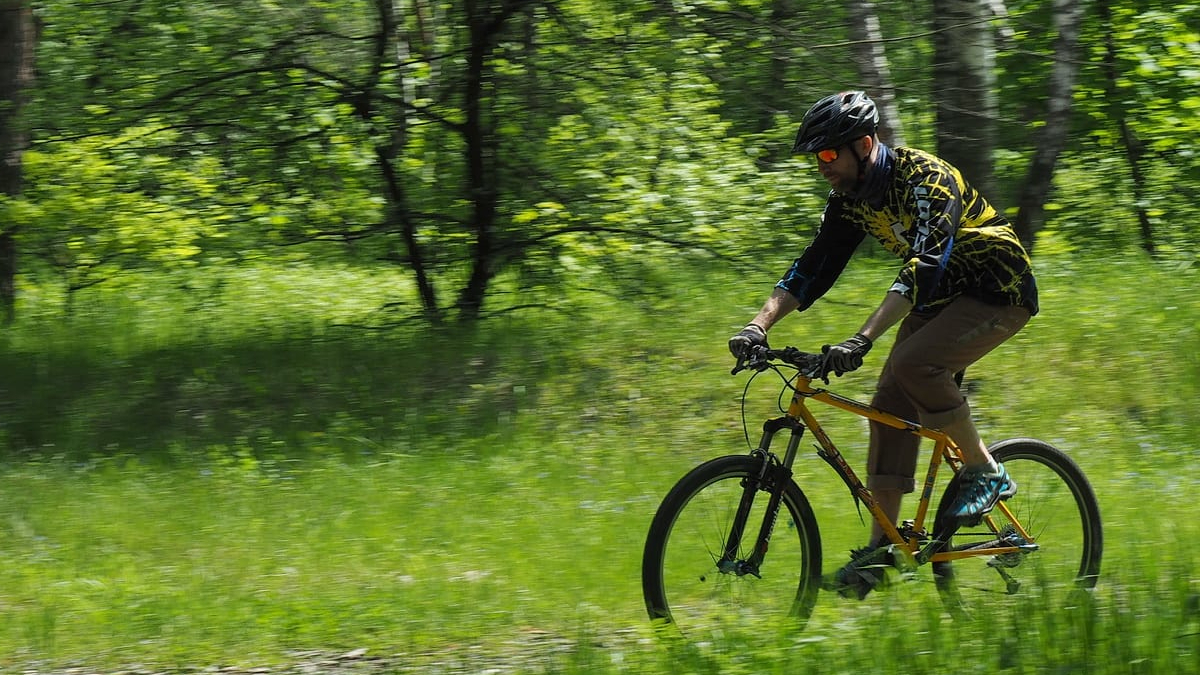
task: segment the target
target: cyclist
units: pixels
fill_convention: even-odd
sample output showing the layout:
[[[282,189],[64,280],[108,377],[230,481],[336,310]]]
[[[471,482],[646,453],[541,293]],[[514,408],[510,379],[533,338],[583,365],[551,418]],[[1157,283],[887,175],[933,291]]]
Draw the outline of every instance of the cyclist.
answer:
[[[948,509],[951,516],[967,523],[977,519],[1017,491],[1003,466],[993,461],[979,435],[955,376],[1020,330],[1038,310],[1037,291],[1030,261],[1009,223],[946,161],[918,149],[886,146],[876,135],[879,118],[875,103],[862,91],[846,91],[822,98],[804,115],[792,153],[815,153],[818,170],[832,187],[816,237],[791,266],[752,321],[728,341],[731,352],[740,358],[751,345],[766,345],[768,330],[791,310],[804,311],[829,290],[868,233],[903,261],[898,274],[879,306],[853,336],[838,344],[826,346],[821,376],[841,375],[859,368],[874,343],[893,325],[900,323],[893,347],[883,366],[872,406],[944,431],[961,447],[965,460],[958,497]],[[903,495],[913,491],[920,436],[872,422],[867,463],[867,484],[880,506],[895,523]],[[834,575],[833,584],[845,595],[855,592],[861,599],[881,577],[876,564],[887,555],[886,538],[876,523],[868,547],[852,552],[851,562]]]

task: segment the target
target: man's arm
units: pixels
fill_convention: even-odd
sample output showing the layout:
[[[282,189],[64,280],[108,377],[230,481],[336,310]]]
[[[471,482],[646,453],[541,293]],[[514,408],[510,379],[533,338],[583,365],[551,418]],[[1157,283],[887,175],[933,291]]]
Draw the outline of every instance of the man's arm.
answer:
[[[788,291],[777,287],[773,291],[751,323],[756,324],[766,332],[782,318],[799,307],[799,301]]]
[[[757,345],[765,346],[767,342],[766,333],[776,322],[788,313],[799,307],[800,303],[788,290],[776,287],[753,320],[744,328],[731,338],[728,344],[730,352],[736,357],[740,359],[744,358],[751,347]]]
[[[859,332],[850,338],[836,345],[827,345],[823,347],[824,357],[821,364],[820,375],[826,378],[830,372],[839,375],[861,368],[865,355],[870,351],[874,341],[884,334],[890,327],[905,317],[914,306],[901,292],[889,291],[880,305],[865,322]]]
[[[921,179],[921,183],[912,189],[908,197],[909,205],[916,220],[916,230],[913,237],[911,254],[898,275],[894,289],[910,297],[916,307],[927,303],[936,291],[947,266],[957,235],[964,208],[961,191],[954,175],[944,171],[929,171]]]
[[[766,332],[789,312],[806,309],[827,291],[842,272],[857,246],[865,236],[865,232],[844,222],[839,214],[841,207],[830,201],[822,215],[822,223],[814,239],[779,282],[752,321],[729,340],[729,350],[740,359],[752,345],[767,345]]]
[[[873,342],[883,335],[889,329],[904,318],[912,309],[914,304],[899,292],[888,292],[879,306],[866,321],[858,332]]]

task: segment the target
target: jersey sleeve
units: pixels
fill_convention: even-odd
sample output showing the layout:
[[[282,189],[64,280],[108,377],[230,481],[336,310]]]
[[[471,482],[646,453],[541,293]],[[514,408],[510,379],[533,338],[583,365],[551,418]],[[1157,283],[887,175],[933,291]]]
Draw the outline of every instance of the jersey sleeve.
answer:
[[[911,251],[890,290],[902,294],[918,308],[922,307],[933,297],[950,261],[963,211],[963,201],[956,179],[946,172],[933,171],[926,174],[912,186],[907,197],[916,216],[916,227],[911,246]]]
[[[846,221],[841,215],[840,203],[831,199],[823,213],[821,225],[815,237],[800,257],[796,258],[788,271],[775,286],[789,292],[799,303],[798,311],[804,311],[829,290],[845,268],[854,251],[865,236],[865,231]]]

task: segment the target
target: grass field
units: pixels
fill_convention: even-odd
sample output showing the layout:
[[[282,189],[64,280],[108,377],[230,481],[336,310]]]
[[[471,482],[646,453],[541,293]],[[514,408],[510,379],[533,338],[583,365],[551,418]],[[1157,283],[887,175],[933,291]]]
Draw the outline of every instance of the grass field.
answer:
[[[1032,434],[1067,449],[1092,480],[1101,502],[1106,542],[1103,576],[1090,606],[1070,611],[1013,604],[966,623],[943,616],[928,575],[854,603],[823,595],[809,629],[761,644],[738,636],[693,645],[659,638],[647,627],[638,586],[641,545],[657,503],[681,474],[704,459],[746,450],[739,407],[746,376],[730,377],[725,340],[757,310],[772,280],[711,273],[655,282],[647,294],[582,294],[567,307],[512,313],[468,331],[436,331],[410,326],[378,331],[378,308],[404,291],[401,279],[352,269],[303,267],[230,272],[199,287],[131,277],[76,298],[69,316],[46,289],[26,288],[21,322],[0,335],[0,671],[179,671],[223,665],[282,668],[316,654],[367,654],[362,666],[392,672],[532,672],[858,673],[874,669],[968,673],[1180,673],[1200,667],[1200,533],[1195,510],[1195,439],[1200,431],[1200,319],[1197,271],[1133,262],[1040,260],[1043,314],[968,375],[985,439]],[[864,261],[815,309],[773,330],[772,343],[814,348],[852,333],[873,307],[891,272]],[[820,463],[803,465],[797,479],[817,508],[829,570],[866,535],[837,476]],[[865,454],[865,429],[855,420],[831,421],[830,432],[857,467]],[[836,381],[838,392],[867,398],[884,349],[863,370]],[[751,388],[746,411],[753,425],[774,411],[777,387]]]

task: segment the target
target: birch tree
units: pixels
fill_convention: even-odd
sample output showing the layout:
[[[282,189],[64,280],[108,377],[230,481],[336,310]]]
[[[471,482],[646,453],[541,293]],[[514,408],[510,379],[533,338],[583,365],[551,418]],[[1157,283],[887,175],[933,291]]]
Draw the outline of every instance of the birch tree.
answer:
[[[1083,11],[1079,0],[1054,0],[1053,19],[1056,36],[1053,56],[1054,60],[1049,79],[1044,124],[1035,135],[1034,154],[1018,198],[1018,211],[1013,225],[1021,239],[1029,246],[1042,225],[1045,205],[1050,191],[1056,163],[1067,142],[1072,113],[1072,99],[1078,72],[1080,27]]]
[[[936,105],[938,154],[959,168],[967,179],[986,195],[995,195],[993,157],[997,142],[996,123],[997,113],[995,59],[995,43],[990,22],[993,15],[990,3],[985,0],[933,0],[935,58],[933,67],[934,81],[933,97]]]
[[[880,109],[880,124],[879,135],[886,142],[894,146],[905,144],[890,68],[884,46],[884,41],[874,2],[866,0],[860,2],[847,2],[850,19],[849,32],[855,52],[855,63],[858,70],[859,78]]]

